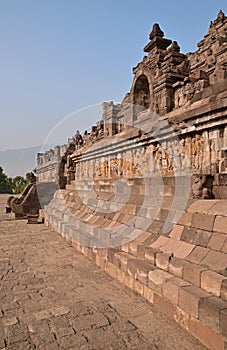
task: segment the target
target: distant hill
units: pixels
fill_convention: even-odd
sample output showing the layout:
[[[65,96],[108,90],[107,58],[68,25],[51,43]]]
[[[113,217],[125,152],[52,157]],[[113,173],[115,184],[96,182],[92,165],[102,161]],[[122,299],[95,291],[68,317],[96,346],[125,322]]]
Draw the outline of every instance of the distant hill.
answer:
[[[0,166],[2,166],[4,170],[4,171],[8,177],[14,177],[18,175],[24,176],[27,172],[31,171],[35,168],[36,164],[36,161],[37,153],[40,152],[41,146],[36,146],[27,148],[19,149],[14,149],[2,151],[0,151]],[[51,148],[47,146],[47,149]]]

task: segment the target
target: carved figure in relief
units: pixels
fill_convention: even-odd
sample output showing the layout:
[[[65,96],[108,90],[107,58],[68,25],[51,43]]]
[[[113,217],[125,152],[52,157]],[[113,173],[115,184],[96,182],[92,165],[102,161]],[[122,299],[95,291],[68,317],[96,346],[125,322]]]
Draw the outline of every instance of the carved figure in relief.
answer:
[[[202,140],[200,135],[196,135],[195,138],[192,139],[192,165],[194,170],[199,170],[201,166],[202,158]]]
[[[194,183],[192,187],[192,193],[194,198],[208,199],[211,198],[211,184],[208,184],[207,181],[207,175],[205,175],[195,178]]]
[[[182,170],[185,170],[187,167],[187,161],[185,149],[185,139],[181,139],[183,140],[180,140],[180,165]]]
[[[152,144],[148,146],[146,150],[146,161],[148,165],[148,168],[149,172],[153,173],[155,170],[155,159],[154,155],[156,147],[155,148],[154,144]]]
[[[162,167],[162,148],[160,144],[158,144],[156,148],[155,157],[155,166],[156,172],[161,171]]]
[[[108,160],[105,160],[104,163],[104,167],[103,165],[104,172],[103,170],[104,174],[104,177],[108,177],[109,173],[109,164]]]
[[[169,171],[173,170],[173,159],[174,155],[172,146],[172,142],[170,141],[168,141],[167,144],[167,148],[165,153],[167,164],[167,171]]]
[[[95,177],[99,177],[102,176],[102,165],[100,160],[98,161],[96,161],[95,164]]]
[[[180,148],[180,144],[178,140],[175,140],[173,143],[173,153],[174,165],[174,169],[176,170],[180,170],[181,168],[181,158],[180,153],[181,149]]]

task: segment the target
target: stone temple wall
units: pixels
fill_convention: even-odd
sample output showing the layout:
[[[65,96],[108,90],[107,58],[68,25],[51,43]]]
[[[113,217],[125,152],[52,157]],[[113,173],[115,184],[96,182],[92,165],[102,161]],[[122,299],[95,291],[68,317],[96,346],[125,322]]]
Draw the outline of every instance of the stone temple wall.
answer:
[[[37,181],[40,182],[58,182],[59,177],[59,173],[61,161],[66,151],[66,145],[61,145],[63,146],[57,146],[53,149],[48,150],[44,153],[38,153],[37,156],[37,162],[36,167],[34,170],[37,176]]]
[[[209,188],[209,198],[227,198],[227,79],[227,39],[226,34],[227,18],[221,10],[216,20],[210,24],[209,31],[198,44],[198,49],[195,53],[181,54],[177,42],[164,38],[164,34],[158,24],[154,25],[149,37],[150,41],[143,50],[148,53],[138,65],[133,69],[134,75],[131,89],[119,105],[112,102],[103,103],[103,111],[102,120],[93,127],[91,134],[85,133],[82,143],[77,143],[73,151],[67,153],[68,159],[65,171],[68,185],[73,179],[89,178],[100,179],[118,177],[128,178],[159,174],[163,177],[183,176],[190,170],[192,179],[192,187],[200,182],[200,187]]]
[[[95,262],[99,267],[153,304],[159,310],[178,323],[211,350],[227,349],[227,159],[227,18],[221,10],[216,20],[211,23],[208,33],[198,45],[198,51],[186,55],[181,53],[177,42],[166,39],[158,24],[153,26],[149,42],[144,49],[147,55],[133,70],[134,76],[131,89],[121,103],[104,102],[102,119],[92,129],[90,133],[85,132],[82,137],[79,132],[70,140],[63,156],[52,167],[58,175],[55,179],[60,185],[53,198],[44,209],[43,214],[45,223],[63,236],[78,250]],[[36,167],[41,180],[49,176],[48,159]]]
[[[226,115],[227,105],[227,58],[227,40],[226,36],[227,18],[221,10],[216,18],[210,25],[208,32],[198,44],[198,50],[193,53],[184,54],[180,52],[180,48],[176,41],[165,38],[163,33],[158,24],[154,24],[153,28],[149,36],[150,42],[143,48],[147,54],[139,64],[133,68],[134,77],[131,88],[120,104],[108,102],[103,103],[103,114],[101,120],[92,129],[91,133],[86,132],[82,137],[78,132],[67,146],[58,147],[43,154],[38,154],[36,171],[39,181],[59,181],[63,187],[66,183],[70,184],[75,178],[108,178],[119,177],[128,178],[159,174],[164,177],[181,176],[190,171],[192,176],[192,185],[199,182],[201,187],[209,188],[209,198],[227,198],[227,119]],[[207,181],[201,179],[202,175],[208,177]]]

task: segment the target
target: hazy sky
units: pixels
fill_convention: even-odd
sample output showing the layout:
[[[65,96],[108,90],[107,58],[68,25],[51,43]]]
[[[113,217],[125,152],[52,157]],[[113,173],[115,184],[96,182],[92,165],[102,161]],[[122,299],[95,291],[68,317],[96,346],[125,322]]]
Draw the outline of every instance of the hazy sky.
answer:
[[[109,1],[105,0],[64,0],[41,0],[37,1],[15,0],[0,0],[0,92],[1,96],[0,113],[0,150],[33,146],[42,144],[51,129],[67,115],[79,109],[110,100],[120,102],[130,87],[133,78],[132,69],[144,56],[143,47],[147,44],[150,31],[153,23],[158,22],[167,37],[173,40],[177,40],[183,53],[196,50],[196,43],[201,40],[207,32],[210,21],[215,19],[220,9],[227,13],[226,0],[161,1],[143,0],[138,1],[120,0]],[[76,120],[68,136],[72,136],[77,128],[84,129],[97,120],[97,116],[92,112]]]

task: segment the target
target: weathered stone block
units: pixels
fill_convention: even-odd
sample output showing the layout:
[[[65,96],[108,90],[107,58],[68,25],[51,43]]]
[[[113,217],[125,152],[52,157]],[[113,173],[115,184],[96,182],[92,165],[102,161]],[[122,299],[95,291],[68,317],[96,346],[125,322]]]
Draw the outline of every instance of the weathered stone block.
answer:
[[[217,216],[215,219],[213,231],[218,232],[224,233],[227,234],[227,216]]]
[[[194,336],[201,342],[210,349],[213,350],[218,350],[216,349],[224,350],[224,338],[216,333],[216,332],[195,318],[191,316],[189,326],[189,330],[193,336]]]
[[[215,216],[214,215],[210,215],[204,214],[194,213],[192,217],[192,221],[191,226],[193,227],[207,231],[212,231],[213,229]],[[218,232],[223,232],[219,230]]]
[[[197,230],[190,228],[189,229],[185,227],[180,240],[200,246],[207,247],[208,244],[211,236],[211,232],[198,229]]]
[[[207,256],[210,251],[209,249],[202,247],[198,246],[187,256],[186,260],[187,260],[193,263],[200,264],[203,259]]]
[[[225,234],[217,233],[212,233],[212,235],[209,241],[208,248],[210,248],[214,250],[220,251],[223,247],[225,243],[226,241],[227,243],[227,238]]]
[[[134,292],[138,293],[139,295],[143,295],[144,293],[144,284],[143,284],[140,282],[136,280],[134,280],[133,284],[133,288]]]
[[[111,263],[109,262],[107,262],[105,268],[105,270],[111,277],[116,278],[117,272],[117,267]]]
[[[173,229],[170,234],[170,237],[177,240],[180,240],[181,238],[182,233],[184,229],[184,226],[180,225],[175,225]]]
[[[122,283],[124,283],[125,277],[125,272],[121,271],[123,270],[117,269],[116,274],[116,276],[117,280],[121,282]]]
[[[138,268],[139,261],[136,259],[131,259],[133,258],[129,259],[128,258],[127,265],[127,273],[134,278],[136,278],[137,266]]]
[[[176,305],[174,307],[174,320],[178,323],[184,328],[188,331],[189,330],[189,326],[190,318],[189,314],[185,312],[185,311],[181,309]]]
[[[148,274],[152,269],[153,271],[154,267],[148,263],[147,263],[144,261],[139,261],[137,265],[137,269],[136,271],[135,278],[143,284],[146,285],[148,284]]]
[[[175,276],[181,278],[183,277],[183,267],[184,265],[182,259],[181,259],[174,257],[172,258],[171,259],[169,263],[168,269],[168,273],[169,272]]]
[[[225,278],[222,282],[221,289],[221,298],[226,301],[227,301],[227,281]]]
[[[197,287],[193,286],[185,286],[187,287],[183,287],[180,289],[179,298],[179,307],[185,311],[189,314],[194,316],[198,319],[199,311],[199,303],[202,298],[205,298],[210,296],[210,294],[204,291],[203,291]]]
[[[221,310],[220,315],[220,331],[221,335],[223,335],[227,340],[227,309],[223,309],[225,310]]]
[[[156,263],[156,254],[160,251],[157,249],[155,249],[151,247],[145,247],[145,259],[150,263],[153,265],[157,264]]]
[[[185,258],[192,252],[195,246],[195,245],[185,242],[182,242],[181,240],[180,244],[174,252],[174,256],[176,256],[176,257],[184,259]]]
[[[184,212],[180,218],[178,222],[179,225],[190,227],[191,226],[192,218],[192,213]]]
[[[173,304],[178,305],[179,293],[179,289],[184,286],[188,286],[189,284],[189,283],[181,279],[174,277],[165,281],[164,281],[162,290],[163,294],[163,296],[172,302]]]
[[[134,280],[133,277],[126,274],[125,277],[124,282],[127,287],[131,289],[133,289]]]
[[[166,280],[172,278],[173,276],[165,271],[163,271],[158,269],[156,270],[150,271],[148,274],[148,285],[151,289],[160,293],[161,294],[163,285]]]
[[[227,267],[227,261],[226,254],[219,252],[214,251],[210,251],[207,255],[202,261],[201,263],[204,265],[206,265],[210,268],[215,271],[224,271]]]
[[[169,301],[164,298],[156,293],[154,293],[154,302],[155,308],[156,306],[158,310],[163,313],[168,317],[172,319],[173,319],[174,311],[174,305]]]
[[[201,275],[204,270],[206,270],[206,268],[200,266],[192,263],[184,262],[183,273],[183,279],[198,287],[202,286],[201,285]]]
[[[156,266],[162,269],[163,270],[168,271],[168,267],[170,259],[171,258],[169,254],[163,253],[157,253],[156,256]]]
[[[222,301],[220,298],[214,297],[210,297],[200,300],[199,305],[199,320],[214,330],[218,333],[219,332],[220,324],[220,314],[221,310],[223,310],[227,309],[227,302]]]
[[[224,280],[226,280],[227,282],[227,278],[213,271],[203,271],[201,275],[201,288],[213,294],[218,297],[220,296],[221,291],[221,287]]]
[[[151,290],[148,286],[144,286],[143,291],[143,295],[145,299],[149,302],[153,304],[154,300],[154,291]]]

